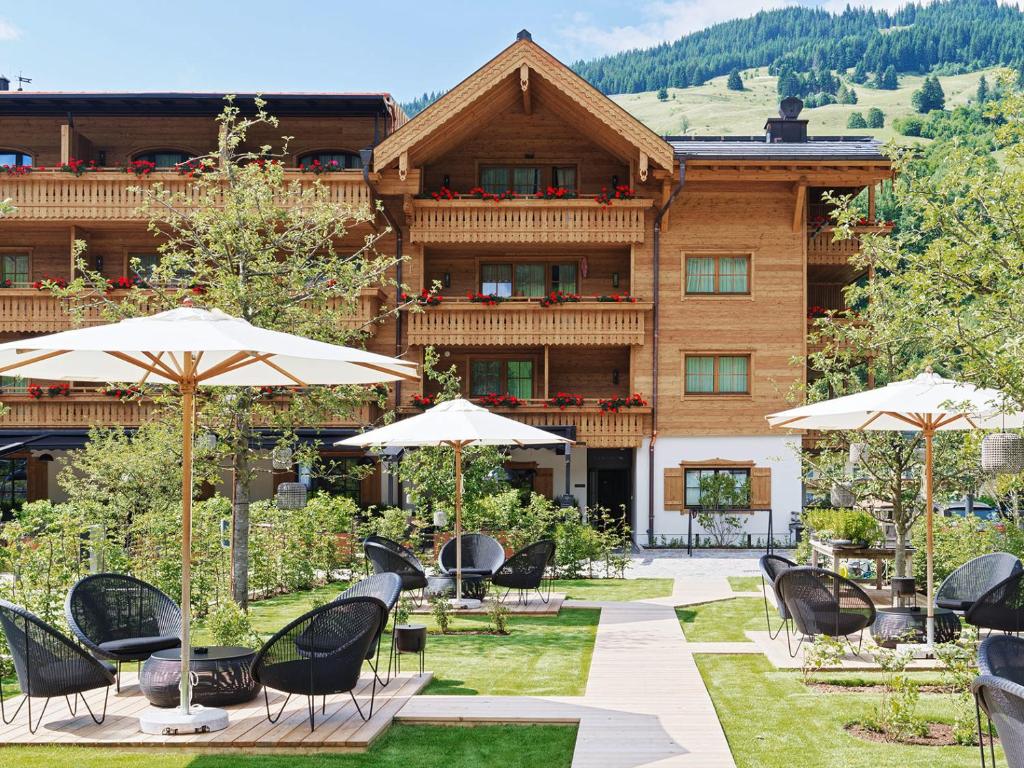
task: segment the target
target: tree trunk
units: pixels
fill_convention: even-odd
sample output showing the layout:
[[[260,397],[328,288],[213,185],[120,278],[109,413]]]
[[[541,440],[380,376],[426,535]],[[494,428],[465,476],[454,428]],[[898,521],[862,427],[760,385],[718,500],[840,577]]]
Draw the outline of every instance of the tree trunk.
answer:
[[[231,540],[231,552],[232,598],[242,609],[247,609],[249,589],[248,582],[250,521],[249,517],[250,495],[250,473],[248,440],[239,441],[232,455],[233,485],[233,494]]]
[[[894,570],[896,576],[910,576],[906,554],[906,538],[907,532],[897,526],[895,541]]]

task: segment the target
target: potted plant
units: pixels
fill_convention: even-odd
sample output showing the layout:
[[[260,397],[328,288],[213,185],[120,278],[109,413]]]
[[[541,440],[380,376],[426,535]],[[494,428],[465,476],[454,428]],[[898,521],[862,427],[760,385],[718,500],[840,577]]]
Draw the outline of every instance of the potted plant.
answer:
[[[401,653],[419,653],[424,650],[427,636],[425,624],[408,624],[411,613],[411,605],[408,599],[403,597],[398,603],[394,611],[395,633],[395,643],[397,651]]]

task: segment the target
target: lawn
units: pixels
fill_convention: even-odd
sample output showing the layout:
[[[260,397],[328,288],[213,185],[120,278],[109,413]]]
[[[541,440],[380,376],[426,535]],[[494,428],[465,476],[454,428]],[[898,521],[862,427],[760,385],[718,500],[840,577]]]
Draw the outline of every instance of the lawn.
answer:
[[[0,765],[33,768],[477,768],[499,764],[504,768],[531,768],[541,765],[552,768],[568,768],[571,763],[577,728],[569,726],[481,726],[472,728],[417,726],[396,724],[365,754],[280,755],[276,756],[200,755],[195,753],[156,751],[133,752],[108,749],[62,747],[0,747]]]
[[[697,655],[696,660],[722,723],[738,768],[814,768],[832,765],[847,768],[876,768],[880,766],[898,766],[902,768],[961,768],[978,764],[977,747],[943,747],[909,746],[864,741],[847,733],[843,728],[848,722],[871,715],[879,700],[879,694],[861,692],[824,694],[803,685],[797,672],[779,672],[762,656]],[[952,710],[947,695],[922,694],[918,713],[930,721],[951,722]]]
[[[744,633],[748,630],[762,631],[766,629],[763,598],[743,597],[675,609],[686,639],[691,642],[745,642],[749,640]],[[777,617],[773,616],[773,627]]]
[[[763,584],[761,576],[729,576],[728,580],[733,591],[736,592],[761,592]]]
[[[671,596],[673,587],[673,579],[665,578],[639,578],[637,579],[559,579],[554,581],[552,589],[556,592],[565,593],[568,599],[602,602],[643,600]]]

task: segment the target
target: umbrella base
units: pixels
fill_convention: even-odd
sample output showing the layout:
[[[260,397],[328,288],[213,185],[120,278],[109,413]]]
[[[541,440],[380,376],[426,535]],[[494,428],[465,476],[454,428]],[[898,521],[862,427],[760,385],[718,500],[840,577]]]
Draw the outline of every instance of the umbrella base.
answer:
[[[227,729],[229,723],[228,714],[225,710],[217,708],[207,708],[200,705],[192,705],[189,714],[183,714],[178,707],[166,708],[148,707],[139,716],[140,731],[147,734],[171,736],[176,735],[185,736]]]
[[[480,608],[482,604],[481,600],[468,598],[456,599],[452,598],[450,601],[452,608],[458,610],[471,610]]]

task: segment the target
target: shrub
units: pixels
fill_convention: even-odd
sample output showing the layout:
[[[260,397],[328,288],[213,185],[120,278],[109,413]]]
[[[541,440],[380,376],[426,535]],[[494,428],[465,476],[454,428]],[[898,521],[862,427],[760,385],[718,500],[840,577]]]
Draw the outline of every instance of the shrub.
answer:
[[[1008,535],[995,524],[977,519],[936,516],[933,523],[933,567],[936,587],[959,566],[980,555],[1005,549],[1020,555],[1022,550],[1013,548],[1019,536]],[[923,523],[914,527],[911,538],[915,548],[913,559],[914,576],[922,586],[926,578],[925,527]]]
[[[884,128],[885,121],[884,112],[877,107],[871,107],[867,113],[866,121],[869,128]]]
[[[257,647],[261,644],[258,636],[253,627],[248,614],[232,601],[227,600],[212,609],[206,621],[206,625],[215,643],[224,646],[252,646]]]
[[[976,628],[965,625],[960,637],[953,642],[934,645],[935,655],[942,663],[941,673],[944,681],[950,688],[954,715],[953,732],[954,740],[961,745],[969,746],[977,744],[977,735],[974,702],[974,698],[971,692],[971,684],[978,671],[976,660],[978,633]]]
[[[875,651],[875,657],[884,672],[883,694],[877,712],[875,721],[867,726],[884,733],[898,740],[903,740],[910,736],[921,736],[927,734],[927,724],[916,714],[920,696],[918,683],[907,675],[906,668],[911,658],[909,653],[883,649]]]
[[[450,601],[446,594],[437,596],[431,599],[431,613],[436,623],[441,634],[447,634],[452,620],[452,609]]]
[[[860,543],[870,544],[882,539],[882,530],[879,524],[871,514],[861,510],[837,508],[809,508],[802,513],[805,525],[814,531],[815,536],[823,540],[847,540]]]
[[[867,123],[863,115],[860,111],[854,111],[849,116],[847,123],[847,128],[854,129],[868,128]]]
[[[915,116],[908,116],[904,118],[898,118],[894,121],[893,126],[896,131],[902,135],[913,137],[920,137],[924,128],[925,122],[922,118]]]
[[[805,648],[801,669],[806,683],[811,674],[825,668],[835,667],[839,665],[845,654],[845,645],[841,639],[823,635],[819,635]]]
[[[408,624],[412,610],[412,604],[409,598],[403,596],[400,599],[393,612],[393,620],[395,626],[400,626]]]
[[[493,599],[488,611],[488,625],[490,630],[496,634],[505,635],[509,634],[509,611],[507,607],[497,599]]]

